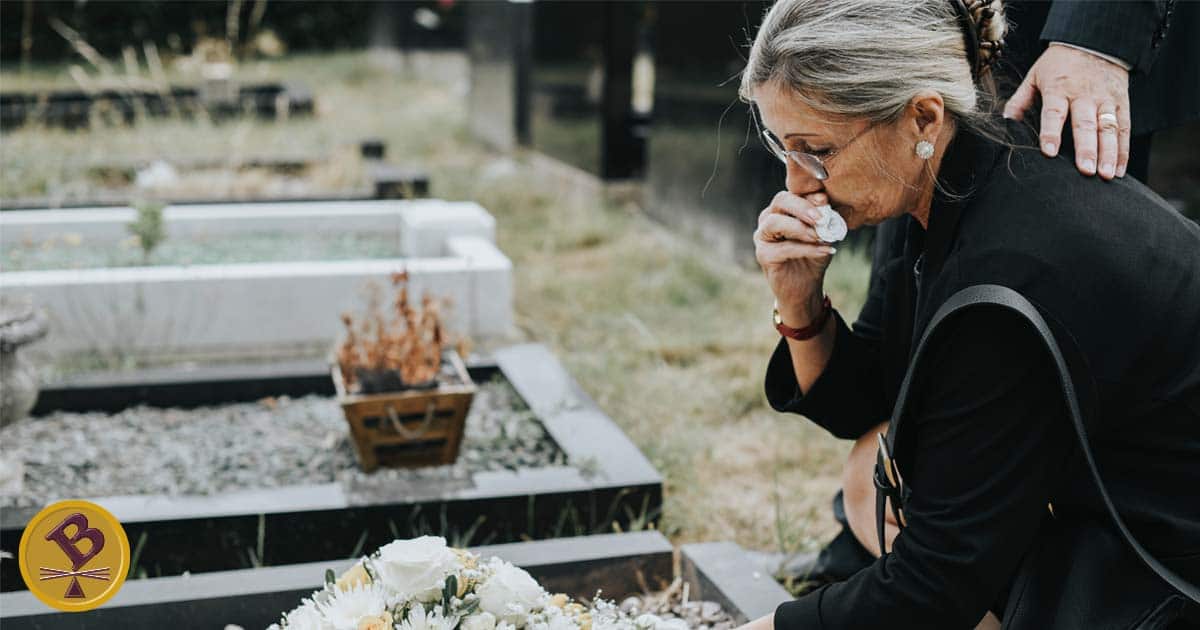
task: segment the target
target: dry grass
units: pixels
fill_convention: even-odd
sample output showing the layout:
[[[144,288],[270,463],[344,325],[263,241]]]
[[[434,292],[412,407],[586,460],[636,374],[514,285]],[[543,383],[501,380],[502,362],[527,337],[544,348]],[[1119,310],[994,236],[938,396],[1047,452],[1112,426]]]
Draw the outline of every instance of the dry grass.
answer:
[[[778,414],[766,406],[762,388],[766,361],[779,337],[769,325],[770,296],[760,272],[710,260],[704,247],[685,241],[632,208],[606,207],[595,199],[566,197],[538,190],[535,174],[518,172],[505,180],[474,181],[464,195],[482,200],[498,219],[500,247],[515,259],[518,324],[526,335],[550,345],[584,387],[665,474],[668,486],[663,528],[678,541],[729,539],[757,549],[810,548],[834,531],[827,504],[837,487],[846,446],[798,416]],[[857,312],[866,260],[846,250],[831,273],[830,292],[847,313]],[[776,527],[777,504],[786,527]]]
[[[555,184],[521,157],[495,156],[465,139],[465,100],[451,89],[414,83],[368,67],[361,54],[295,59],[270,67],[270,76],[303,78],[315,89],[320,113],[315,119],[277,124],[246,122],[221,125],[157,120],[132,129],[95,130],[89,133],[33,130],[4,135],[4,195],[15,195],[9,187],[36,188],[79,179],[83,165],[118,156],[208,157],[265,148],[280,152],[325,151],[370,135],[387,140],[390,156],[413,159],[430,169],[434,196],[477,200],[497,217],[499,246],[515,261],[516,319],[523,337],[548,344],[590,395],[614,418],[667,477],[667,496],[662,526],[675,541],[733,540],[747,547],[768,550],[810,548],[833,532],[828,503],[837,483],[846,447],[800,417],[775,413],[767,407],[761,388],[767,359],[778,338],[768,322],[771,298],[760,273],[711,259],[706,249],[649,220],[634,206],[614,206],[585,191]],[[830,273],[828,292],[848,317],[856,312],[864,295],[866,264],[865,258],[843,250]]]

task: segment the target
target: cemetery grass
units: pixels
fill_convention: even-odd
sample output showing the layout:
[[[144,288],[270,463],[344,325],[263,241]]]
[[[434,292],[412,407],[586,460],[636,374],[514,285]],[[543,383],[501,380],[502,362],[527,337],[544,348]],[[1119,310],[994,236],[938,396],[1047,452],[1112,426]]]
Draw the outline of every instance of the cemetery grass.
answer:
[[[94,166],[118,159],[230,157],[254,152],[331,154],[328,187],[357,181],[357,159],[349,148],[368,135],[385,139],[392,161],[418,163],[430,172],[433,197],[476,200],[496,216],[499,247],[513,260],[518,339],[548,344],[578,382],[624,430],[665,476],[666,496],[659,526],[674,542],[732,540],[750,549],[789,552],[816,549],[836,531],[828,503],[839,485],[842,463],[849,447],[797,415],[775,413],[765,402],[762,383],[767,360],[778,338],[769,321],[772,297],[753,261],[732,262],[715,259],[701,242],[649,220],[635,204],[609,201],[598,191],[567,183],[538,169],[527,155],[502,156],[467,139],[465,87],[461,79],[421,82],[394,68],[370,65],[363,53],[295,57],[255,67],[256,78],[300,79],[310,85],[317,99],[317,116],[278,123],[244,120],[219,124],[193,120],[150,120],[132,128],[98,128],[86,133],[34,128],[4,133],[2,195],[8,198],[44,194],[53,187],[95,187]],[[864,254],[843,248],[828,274],[827,292],[847,320],[855,315],[864,298],[868,263]]]

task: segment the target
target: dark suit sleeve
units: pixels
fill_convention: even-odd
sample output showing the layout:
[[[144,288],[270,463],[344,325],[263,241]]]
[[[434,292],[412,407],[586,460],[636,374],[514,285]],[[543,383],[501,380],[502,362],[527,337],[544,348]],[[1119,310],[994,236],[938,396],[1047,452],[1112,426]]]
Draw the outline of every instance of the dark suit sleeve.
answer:
[[[1132,66],[1135,73],[1148,73],[1156,58],[1165,8],[1163,0],[1085,1],[1056,0],[1051,7],[1040,37],[1045,42],[1056,41],[1078,45],[1122,59]]]
[[[775,630],[806,630],[816,628],[972,628],[1001,596],[1034,537],[1073,442],[1050,358],[1037,336],[1019,316],[995,307],[976,307],[947,321],[932,340],[921,366],[910,410],[899,435],[901,475],[913,494],[904,507],[907,526],[895,541],[893,552],[844,582],[831,584],[776,609]]]

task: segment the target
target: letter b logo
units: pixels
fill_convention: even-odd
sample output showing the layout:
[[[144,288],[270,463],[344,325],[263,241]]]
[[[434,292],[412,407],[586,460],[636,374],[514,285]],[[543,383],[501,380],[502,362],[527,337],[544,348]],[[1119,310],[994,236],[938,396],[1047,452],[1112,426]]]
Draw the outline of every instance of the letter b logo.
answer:
[[[113,596],[120,588],[130,570],[130,555],[127,537],[119,522],[109,513],[98,505],[84,501],[63,501],[46,507],[26,525],[20,544],[19,561],[22,577],[32,593],[49,606],[66,611],[84,611],[94,609]]]

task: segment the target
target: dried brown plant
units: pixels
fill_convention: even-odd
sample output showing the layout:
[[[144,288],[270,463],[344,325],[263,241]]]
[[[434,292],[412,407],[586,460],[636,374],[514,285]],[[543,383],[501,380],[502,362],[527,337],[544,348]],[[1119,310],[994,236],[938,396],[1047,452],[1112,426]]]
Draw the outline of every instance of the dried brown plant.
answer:
[[[366,313],[358,322],[349,312],[341,316],[346,332],[336,351],[336,356],[347,390],[357,390],[359,372],[396,372],[403,384],[412,385],[428,383],[437,377],[447,339],[442,321],[442,309],[448,305],[448,300],[434,298],[427,293],[422,296],[419,306],[414,305],[409,295],[409,275],[406,270],[391,274],[391,283],[395,290],[395,296],[387,315],[383,309],[379,285],[370,285]],[[456,347],[462,354],[469,345],[465,338],[460,338]]]

